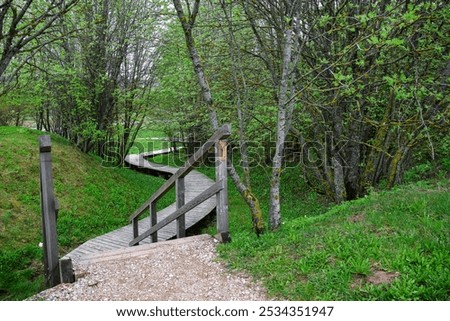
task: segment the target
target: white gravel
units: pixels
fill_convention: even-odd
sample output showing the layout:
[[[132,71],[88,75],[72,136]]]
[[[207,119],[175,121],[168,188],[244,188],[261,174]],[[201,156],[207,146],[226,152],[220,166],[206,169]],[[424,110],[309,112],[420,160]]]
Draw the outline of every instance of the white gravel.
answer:
[[[218,241],[209,236],[203,235],[190,238],[186,238],[187,242],[169,242],[146,253],[135,257],[129,255],[104,261],[100,260],[76,267],[77,281],[72,284],[62,284],[33,296],[28,300],[83,301],[102,301],[106,300],[121,301],[243,301],[268,301],[265,289],[259,284],[246,275],[229,270],[224,264],[218,261],[215,249]]]

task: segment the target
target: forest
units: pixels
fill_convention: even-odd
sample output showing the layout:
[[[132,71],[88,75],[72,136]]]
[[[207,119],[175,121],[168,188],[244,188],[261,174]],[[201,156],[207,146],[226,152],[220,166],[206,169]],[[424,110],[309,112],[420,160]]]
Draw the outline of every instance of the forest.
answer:
[[[230,164],[229,172],[252,211],[254,227],[259,234],[264,228],[257,196],[253,195],[250,179],[251,169],[256,166],[270,167],[270,229],[277,229],[281,223],[280,174],[285,166],[301,166],[303,177],[313,189],[337,203],[362,197],[371,188],[383,183],[388,189],[401,182],[406,169],[427,160],[448,168],[449,137],[449,99],[448,82],[450,74],[449,45],[449,6],[446,2],[369,0],[353,1],[249,1],[167,1],[133,0],[11,1],[2,2],[0,13],[0,125],[19,125],[32,120],[38,129],[56,133],[70,140],[86,153],[94,153],[120,164],[143,126],[161,129],[171,138],[190,144],[203,141],[219,124],[230,122],[235,130],[230,144],[243,174],[238,175],[234,164]]]
[[[375,190],[389,190],[403,183],[408,171],[420,172],[423,177],[439,176],[448,180],[450,169],[450,23],[450,4],[446,1],[404,0],[134,0],[0,0],[0,126],[26,126],[62,136],[84,153],[100,158],[110,166],[121,167],[143,130],[161,131],[173,144],[182,144],[189,155],[223,124],[230,123],[228,174],[249,215],[247,219],[257,235],[280,229],[290,199],[304,193],[295,189],[297,181],[330,204],[341,204],[366,197]],[[284,187],[283,172],[296,168],[291,184]],[[298,209],[298,217],[309,214]],[[265,174],[264,179],[257,179],[262,170]]]

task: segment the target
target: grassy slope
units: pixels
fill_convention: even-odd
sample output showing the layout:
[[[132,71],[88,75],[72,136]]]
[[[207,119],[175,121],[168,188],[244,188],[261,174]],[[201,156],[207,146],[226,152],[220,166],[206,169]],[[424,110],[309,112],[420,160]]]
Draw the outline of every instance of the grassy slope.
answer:
[[[450,246],[450,180],[444,180],[434,184],[423,182],[401,187],[389,192],[372,193],[369,197],[336,206],[323,214],[314,216],[308,215],[308,207],[293,198],[282,213],[297,212],[297,219],[288,214],[280,231],[265,234],[258,239],[247,229],[240,228],[239,224],[233,223],[233,242],[220,247],[220,254],[234,268],[247,270],[263,281],[274,297],[291,300],[450,300],[450,258],[448,254]],[[379,284],[372,278],[380,273],[389,276],[397,276],[389,283]],[[231,210],[231,221],[241,220]]]
[[[162,179],[146,176],[127,169],[111,168],[102,168],[100,161],[80,152],[65,140],[57,136],[52,136],[53,173],[55,186],[55,195],[59,199],[60,207],[58,223],[58,233],[61,256],[79,244],[93,237],[127,224],[127,217],[163,183]],[[38,148],[37,137],[43,133],[23,128],[0,127],[0,299],[12,300],[25,298],[42,289],[42,250],[37,246],[41,240]]]

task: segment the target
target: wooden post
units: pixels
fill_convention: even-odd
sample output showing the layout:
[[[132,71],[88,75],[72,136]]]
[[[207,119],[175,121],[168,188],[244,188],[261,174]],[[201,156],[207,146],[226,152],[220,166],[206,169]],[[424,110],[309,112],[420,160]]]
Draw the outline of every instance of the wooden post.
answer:
[[[156,202],[152,202],[150,205],[150,215],[151,227],[155,226],[157,223],[157,211]],[[151,242],[154,243],[158,242],[158,237],[157,232],[156,232],[151,235]]]
[[[42,223],[44,242],[43,241],[44,257],[44,265],[46,277],[46,284],[49,288],[61,283],[60,271],[57,240],[56,221],[56,207],[54,195],[54,189],[52,173],[51,158],[51,143],[50,136],[46,135],[39,137],[40,167],[40,180]]]
[[[185,181],[184,177],[179,177],[176,181],[176,208],[178,209],[185,205]],[[181,215],[177,220],[177,238],[182,238],[186,236],[185,219],[185,215]]]
[[[71,283],[75,282],[75,275],[73,270],[73,266],[71,258],[64,258],[60,259],[61,282],[64,283]]]
[[[134,239],[139,236],[139,226],[138,222],[139,224],[138,218],[133,218],[132,222],[133,230],[133,239]],[[139,243],[138,243],[134,245],[139,245]]]
[[[216,159],[215,163],[216,167],[216,182],[222,181],[224,187],[217,193],[216,200],[217,228],[218,235],[217,233],[216,237],[220,242],[225,243],[232,241],[229,234],[228,219],[228,203],[227,180],[227,142],[224,140],[219,140],[216,146]]]

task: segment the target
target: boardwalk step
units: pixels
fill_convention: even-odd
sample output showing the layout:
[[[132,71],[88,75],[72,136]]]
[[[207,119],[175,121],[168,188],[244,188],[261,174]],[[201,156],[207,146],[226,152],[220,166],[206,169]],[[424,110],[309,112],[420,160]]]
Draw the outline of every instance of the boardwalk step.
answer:
[[[123,260],[135,257],[145,256],[151,254],[155,254],[161,251],[169,251],[171,247],[179,246],[193,242],[208,239],[212,239],[211,235],[203,234],[194,236],[162,242],[147,244],[139,246],[123,248],[94,254],[86,255],[76,262],[80,265],[87,265],[100,262],[111,261]]]

